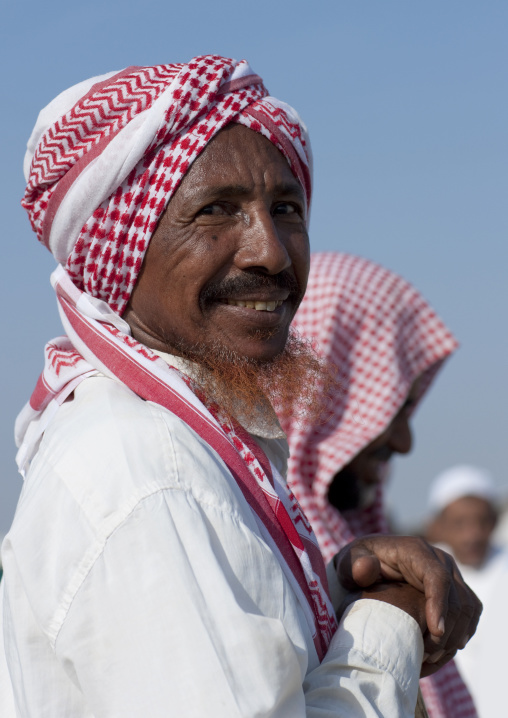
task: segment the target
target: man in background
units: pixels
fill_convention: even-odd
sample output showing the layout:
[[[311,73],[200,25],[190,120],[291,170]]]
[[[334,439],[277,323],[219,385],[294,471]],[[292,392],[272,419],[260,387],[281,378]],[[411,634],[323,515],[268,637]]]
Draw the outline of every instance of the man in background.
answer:
[[[306,294],[293,322],[300,335],[313,343],[323,359],[334,371],[338,381],[330,393],[324,381],[316,385],[316,395],[322,406],[322,421],[311,421],[306,416],[299,417],[297,402],[281,414],[290,445],[288,481],[312,524],[326,562],[338,550],[356,537],[390,531],[383,500],[391,457],[409,453],[412,447],[411,419],[439,372],[457,346],[455,338],[422,295],[403,278],[372,261],[344,253],[313,253]],[[476,715],[470,696],[453,662],[446,663],[446,655],[429,657],[443,668],[420,683],[430,718],[470,718]]]
[[[506,646],[508,639],[508,622],[506,614],[506,599],[508,587],[508,550],[493,543],[493,533],[496,526],[498,493],[489,472],[483,468],[467,465],[457,465],[443,472],[434,479],[429,492],[429,518],[426,534],[428,539],[451,553],[457,562],[465,581],[471,586],[484,605],[483,616],[475,635],[465,648],[458,653],[455,659],[475,701],[480,718],[486,718],[503,714],[505,697]]]

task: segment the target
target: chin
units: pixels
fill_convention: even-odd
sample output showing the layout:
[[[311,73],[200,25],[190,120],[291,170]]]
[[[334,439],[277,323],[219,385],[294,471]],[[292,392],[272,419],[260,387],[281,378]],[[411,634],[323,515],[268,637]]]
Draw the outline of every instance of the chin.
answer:
[[[283,353],[287,343],[287,331],[282,334],[278,332],[276,336],[262,337],[264,336],[256,336],[251,338],[245,342],[241,342],[230,348],[238,355],[250,360],[261,363],[270,363]]]

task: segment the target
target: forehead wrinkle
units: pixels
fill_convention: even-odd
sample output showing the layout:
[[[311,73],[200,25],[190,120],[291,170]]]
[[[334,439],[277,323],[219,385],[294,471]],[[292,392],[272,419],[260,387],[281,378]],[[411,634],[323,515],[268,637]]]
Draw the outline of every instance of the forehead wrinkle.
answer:
[[[203,201],[223,198],[227,196],[234,197],[244,196],[250,193],[251,190],[246,186],[239,184],[232,184],[228,185],[201,185],[189,193],[194,200],[199,200]]]
[[[200,186],[188,192],[193,201],[211,201],[215,199],[222,199],[228,197],[235,198],[239,198],[247,196],[252,192],[252,188],[246,186],[241,184],[231,184],[227,185],[214,185]],[[281,196],[296,195],[300,201],[305,202],[304,190],[298,181],[293,182],[286,182],[276,183],[272,191],[276,195]]]

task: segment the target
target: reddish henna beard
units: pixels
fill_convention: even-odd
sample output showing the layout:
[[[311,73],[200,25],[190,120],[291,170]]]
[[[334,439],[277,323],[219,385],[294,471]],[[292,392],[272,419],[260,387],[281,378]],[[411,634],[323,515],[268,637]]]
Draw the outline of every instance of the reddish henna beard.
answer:
[[[191,349],[178,346],[178,353],[196,364],[191,375],[210,401],[217,403],[225,412],[240,419],[262,418],[268,409],[266,400],[280,412],[286,414],[291,410],[291,421],[300,418],[310,421],[322,423],[322,389],[316,393],[316,387],[335,383],[333,377],[308,341],[302,339],[296,332],[290,331],[285,350],[269,362],[262,362],[244,357],[221,345],[208,345]]]

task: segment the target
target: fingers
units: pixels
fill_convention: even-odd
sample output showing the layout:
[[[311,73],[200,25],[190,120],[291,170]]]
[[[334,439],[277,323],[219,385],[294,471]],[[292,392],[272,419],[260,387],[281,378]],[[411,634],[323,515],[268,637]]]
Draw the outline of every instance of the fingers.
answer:
[[[424,594],[426,627],[423,632],[426,657],[423,667],[427,674],[432,673],[449,660],[459,648],[463,647],[474,633],[482,610],[481,604],[475,595],[464,582],[453,559],[443,551],[434,548],[421,539],[413,537],[369,536],[353,541],[338,554],[336,566],[339,579],[344,586],[350,590],[364,589],[382,581],[403,581]],[[384,596],[388,598],[389,594],[385,589]]]
[[[448,652],[440,653],[440,657],[438,661],[432,662],[424,659],[421,669],[420,677],[426,677],[434,674],[454,657],[457,651]]]
[[[374,556],[366,555],[355,558],[352,568],[352,577],[355,583],[362,588],[370,586],[380,580],[381,576],[380,565],[379,560]]]
[[[336,558],[336,565],[338,577],[343,586],[351,591],[355,591],[359,588],[370,586],[381,578],[380,561],[373,552],[362,544],[361,539],[350,544],[343,548]]]
[[[452,657],[457,650],[464,647],[475,631],[482,611],[481,603],[476,596],[464,582],[453,559],[447,554],[436,549],[436,555],[449,572],[452,578],[448,598],[448,609],[445,620],[444,632],[440,636],[429,632],[428,636],[424,637],[425,651],[429,653],[429,663],[441,665]]]
[[[459,603],[459,622],[462,627],[465,638],[464,642],[457,647],[462,648],[475,633],[483,608],[482,604],[476,595],[464,581],[462,576],[454,560],[445,552],[439,549],[435,549],[441,560],[445,560],[452,570],[454,585]]]
[[[426,599],[426,615],[428,630],[435,647],[439,645],[439,651],[442,647],[442,642],[447,630],[454,622],[458,605],[455,588],[453,582],[453,574],[447,561],[443,561],[433,548],[429,547],[431,554],[423,559],[427,562],[427,568],[423,577],[423,589]],[[432,649],[432,645],[427,648]]]
[[[381,577],[386,580],[402,580],[424,593],[426,600],[426,619],[429,632],[439,640],[444,634],[446,626],[445,618],[448,613],[448,604],[450,588],[453,581],[452,570],[425,540],[414,537],[397,537],[389,536],[381,537],[371,536],[364,539],[365,548],[376,554],[380,562]]]

